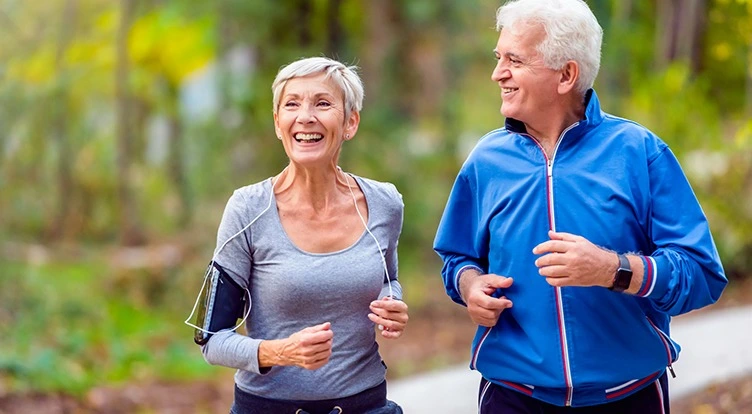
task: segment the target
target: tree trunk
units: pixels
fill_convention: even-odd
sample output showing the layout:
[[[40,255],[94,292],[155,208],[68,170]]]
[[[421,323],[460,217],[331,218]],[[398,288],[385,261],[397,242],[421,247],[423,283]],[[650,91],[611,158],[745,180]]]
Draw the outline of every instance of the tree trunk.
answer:
[[[338,57],[342,51],[343,35],[343,31],[341,23],[340,15],[342,0],[330,0],[329,3],[327,18],[327,25],[328,29],[327,36],[327,46],[326,44],[327,55],[331,57],[338,58]]]
[[[600,70],[598,77],[598,84],[602,87],[605,92],[604,96],[619,96],[629,89],[629,66],[622,63],[631,59],[630,50],[624,42],[616,41],[609,41],[609,39],[619,39],[625,36],[629,36],[631,19],[632,20],[633,0],[615,0],[611,2],[611,8],[610,23],[609,27],[604,27],[605,31],[603,43],[609,47],[609,52],[604,56],[609,56],[609,60],[603,59],[601,63],[601,68],[608,67],[610,70]]]
[[[363,0],[365,13],[368,17],[364,19],[367,26],[363,50],[368,52],[362,54],[362,63],[363,79],[367,100],[374,103],[379,102],[383,99],[383,92],[390,88],[384,87],[385,79],[384,65],[395,42],[396,33],[393,26],[393,5],[391,0],[378,1],[368,0]]]
[[[115,83],[117,135],[117,153],[116,157],[117,175],[117,187],[119,206],[119,228],[121,242],[125,245],[135,245],[143,242],[143,236],[139,228],[135,201],[131,184],[131,167],[133,134],[130,125],[131,118],[129,86],[129,67],[127,45],[127,40],[134,8],[134,0],[121,0],[121,12],[116,41],[116,64]]]
[[[681,20],[680,31],[678,34],[678,57],[688,62],[692,75],[696,75],[702,68],[702,63],[704,40],[704,35],[707,21],[706,20],[707,5],[705,0],[689,0],[682,2],[681,8]]]
[[[310,45],[312,41],[311,28],[310,21],[311,23],[312,5],[310,0],[300,0],[297,9],[297,21],[299,41],[299,45],[304,48]]]
[[[746,104],[745,104],[747,119],[752,119],[752,42],[749,42],[748,49],[747,61],[746,82]]]
[[[660,69],[664,68],[673,61],[682,60],[688,64],[693,75],[701,70],[703,43],[706,24],[706,11],[707,7],[706,0],[657,0],[657,10],[658,14],[656,36],[656,66]]]
[[[67,98],[68,100],[66,72],[63,66],[63,57],[70,41],[72,29],[75,25],[74,20],[76,13],[76,0],[66,0],[62,16],[55,60],[55,71],[58,75],[58,82],[57,89],[54,95],[52,104],[55,108],[53,112],[53,135],[56,142],[58,151],[57,166],[57,201],[56,210],[50,229],[50,238],[54,240],[63,237],[66,231],[66,225],[70,209],[72,189],[71,154],[67,123],[68,111]]]
[[[676,52],[676,34],[678,31],[678,13],[676,0],[657,0],[656,39],[655,56],[656,68],[663,69],[674,59]]]
[[[219,108],[218,112],[220,119],[230,107],[230,78],[227,61],[230,50],[234,39],[231,27],[233,21],[230,7],[226,0],[217,1],[217,53],[216,64],[218,80],[219,94]]]
[[[174,187],[178,192],[180,203],[180,211],[178,217],[178,225],[183,228],[190,223],[192,215],[192,201],[190,195],[190,190],[185,172],[184,161],[184,151],[183,128],[179,111],[179,98],[178,94],[179,90],[177,85],[168,84],[170,106],[168,117],[168,127],[169,157],[168,166],[170,179]]]

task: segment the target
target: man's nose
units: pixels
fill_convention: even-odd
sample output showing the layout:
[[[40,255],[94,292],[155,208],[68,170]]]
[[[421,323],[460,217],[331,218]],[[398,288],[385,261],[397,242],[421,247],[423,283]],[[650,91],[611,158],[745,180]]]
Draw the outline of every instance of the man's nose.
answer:
[[[496,82],[500,81],[509,77],[509,73],[508,68],[504,65],[502,61],[499,61],[492,72],[491,79]]]

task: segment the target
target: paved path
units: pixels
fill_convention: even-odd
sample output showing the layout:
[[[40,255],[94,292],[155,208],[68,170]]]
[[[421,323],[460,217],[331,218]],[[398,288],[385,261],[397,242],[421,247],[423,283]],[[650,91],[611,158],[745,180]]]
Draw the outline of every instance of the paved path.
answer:
[[[670,390],[672,398],[679,398],[702,388],[709,384],[730,379],[752,373],[752,306],[704,312],[698,315],[676,317],[672,322],[671,329],[672,336],[682,347],[679,360],[673,365],[677,378],[670,378]],[[463,365],[436,372],[428,373],[390,382],[388,396],[402,406],[406,414],[437,413],[457,414],[476,412],[477,389],[480,375]]]

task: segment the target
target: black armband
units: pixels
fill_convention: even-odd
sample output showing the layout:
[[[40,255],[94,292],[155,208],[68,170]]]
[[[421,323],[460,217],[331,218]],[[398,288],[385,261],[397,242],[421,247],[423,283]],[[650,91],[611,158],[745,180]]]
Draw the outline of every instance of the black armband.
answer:
[[[202,329],[195,329],[194,338],[195,344],[204,345],[212,335],[221,330],[235,327],[237,320],[243,316],[246,302],[244,288],[234,281],[220,265],[212,261],[207,270],[209,278],[199,300],[199,308],[197,313],[195,325]]]

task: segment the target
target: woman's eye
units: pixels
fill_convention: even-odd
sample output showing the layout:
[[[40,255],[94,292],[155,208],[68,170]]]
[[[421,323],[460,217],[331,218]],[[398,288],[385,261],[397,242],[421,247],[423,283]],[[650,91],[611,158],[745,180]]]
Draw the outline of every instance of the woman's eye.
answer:
[[[325,101],[319,101],[317,105],[320,106],[325,107],[329,107],[332,105],[329,102]]]
[[[290,101],[284,104],[285,107],[293,107],[297,106],[297,103],[293,101]]]

